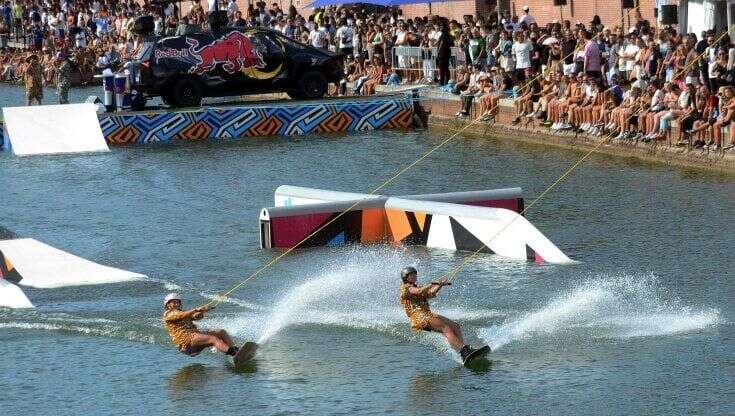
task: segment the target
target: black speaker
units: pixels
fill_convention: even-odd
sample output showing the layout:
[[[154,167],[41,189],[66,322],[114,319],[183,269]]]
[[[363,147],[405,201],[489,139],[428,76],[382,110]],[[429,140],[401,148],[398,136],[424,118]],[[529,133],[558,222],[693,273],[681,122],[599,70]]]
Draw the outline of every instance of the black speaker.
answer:
[[[567,5],[567,1],[565,0],[553,0],[554,4],[554,6],[562,6]]]
[[[208,19],[211,30],[218,30],[228,25],[228,21],[227,10],[218,10],[216,11],[209,12]]]
[[[632,9],[636,7],[635,5],[635,1],[633,0],[621,0],[622,2],[622,8],[625,9]]]
[[[678,12],[677,5],[661,5],[661,20],[662,24],[667,25],[678,24]]]
[[[133,33],[144,36],[152,34],[154,30],[155,25],[154,24],[154,20],[153,16],[149,15],[145,15],[139,17],[135,19],[133,29]]]

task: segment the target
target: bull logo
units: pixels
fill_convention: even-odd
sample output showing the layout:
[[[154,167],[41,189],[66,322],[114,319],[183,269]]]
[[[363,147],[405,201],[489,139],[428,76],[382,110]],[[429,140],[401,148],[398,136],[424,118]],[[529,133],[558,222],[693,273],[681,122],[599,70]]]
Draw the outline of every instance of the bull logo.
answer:
[[[217,64],[222,64],[222,69],[228,73],[233,74],[238,71],[253,67],[262,68],[266,66],[262,54],[257,49],[250,38],[244,34],[238,31],[233,31],[206,45],[199,47],[199,40],[192,38],[187,38],[186,41],[189,46],[189,53],[197,60],[197,64],[191,67],[188,73],[194,73],[200,75],[215,68]]]

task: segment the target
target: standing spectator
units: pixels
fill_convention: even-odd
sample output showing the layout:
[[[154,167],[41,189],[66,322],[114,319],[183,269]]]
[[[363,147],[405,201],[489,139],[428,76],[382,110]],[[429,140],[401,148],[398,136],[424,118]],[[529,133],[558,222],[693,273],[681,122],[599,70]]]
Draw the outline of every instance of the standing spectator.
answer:
[[[375,55],[382,56],[383,54],[384,43],[383,32],[382,28],[378,25],[374,25],[372,32],[369,32],[369,41],[371,45],[371,50],[372,54],[370,58],[372,62],[372,56]]]
[[[627,81],[631,81],[635,76],[634,70],[636,65],[636,55],[639,53],[638,38],[635,32],[635,28],[631,28],[626,45],[619,54],[624,63],[620,69],[622,78]]]
[[[518,32],[516,35],[516,42],[512,45],[512,49],[516,64],[515,69],[515,78],[519,81],[524,81],[526,78],[526,69],[531,67],[531,53],[533,48],[530,42],[526,40],[523,32]]]
[[[520,18],[518,22],[519,25],[525,24],[527,28],[528,27],[533,23],[535,23],[535,19],[529,12],[529,6],[524,4],[523,9],[523,14]]]
[[[470,61],[475,67],[479,69],[484,67],[486,50],[485,38],[481,35],[480,31],[477,27],[472,30],[472,36],[469,40],[468,44]]]
[[[450,78],[449,63],[451,56],[451,49],[454,45],[454,42],[452,38],[449,34],[449,28],[446,22],[442,22],[440,35],[437,42],[437,65],[439,69],[439,85],[443,86],[447,84]]]
[[[26,102],[29,107],[35,98],[39,105],[42,105],[43,93],[43,72],[37,56],[34,52],[26,59],[27,65],[23,79],[26,89]]]
[[[2,9],[2,18],[6,28],[10,29],[11,28],[13,23],[12,14],[12,7],[9,0],[5,0],[3,4]]]
[[[354,50],[353,41],[354,31],[351,25],[349,25],[347,19],[340,19],[340,26],[336,32],[336,39],[338,43],[338,47],[337,52],[344,55],[352,55]]]
[[[240,11],[236,11],[235,14],[235,18],[233,22],[233,27],[237,28],[242,29],[247,27],[247,22],[246,20],[242,18],[242,12]],[[291,36],[288,37],[292,37],[292,34]]]
[[[319,48],[326,49],[328,44],[328,37],[326,29],[322,23],[320,23],[318,29],[312,31],[309,35],[309,41],[313,47]]]
[[[500,40],[496,49],[496,54],[499,58],[500,65],[503,70],[508,72],[512,72],[515,68],[515,62],[512,48],[513,44],[510,39],[507,31],[502,31],[500,34]]]
[[[33,49],[37,51],[41,51],[43,46],[43,42],[45,37],[44,29],[39,25],[34,25],[32,31],[32,39]]]
[[[71,66],[64,52],[58,52],[56,56],[57,64],[56,73],[57,77],[56,82],[57,92],[59,100],[59,104],[68,104],[68,99],[69,89],[71,85]]]
[[[601,60],[600,51],[597,42],[594,40],[591,32],[585,30],[584,34],[584,38],[586,42],[584,52],[584,59],[583,70],[588,76],[590,78],[595,80],[601,77]]]
[[[21,36],[24,32],[23,17],[25,9],[20,0],[15,0],[15,1],[12,7],[13,24],[13,28],[16,38]]]
[[[227,11],[228,19],[232,21],[233,19],[234,21],[236,17],[236,13],[240,10],[235,0],[229,0],[228,4],[227,5]]]

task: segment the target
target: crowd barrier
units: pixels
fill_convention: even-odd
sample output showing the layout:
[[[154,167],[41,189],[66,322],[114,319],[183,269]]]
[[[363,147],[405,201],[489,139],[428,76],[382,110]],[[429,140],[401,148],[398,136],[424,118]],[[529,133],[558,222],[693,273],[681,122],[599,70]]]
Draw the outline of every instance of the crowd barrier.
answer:
[[[405,72],[403,78],[424,79],[432,80],[438,77],[438,68],[436,62],[437,48],[414,47],[408,46],[397,46],[392,48],[391,55],[391,62],[392,68]],[[455,47],[451,47],[450,72],[453,78],[455,76],[455,72],[458,67],[466,65],[466,58],[465,53],[461,48]]]

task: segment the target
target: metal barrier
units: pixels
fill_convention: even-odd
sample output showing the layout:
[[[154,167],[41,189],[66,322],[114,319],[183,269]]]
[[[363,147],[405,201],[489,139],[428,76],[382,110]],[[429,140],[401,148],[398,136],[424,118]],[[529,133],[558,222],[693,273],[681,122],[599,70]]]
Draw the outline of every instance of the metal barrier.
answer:
[[[438,69],[436,63],[437,48],[412,47],[408,46],[394,46],[391,52],[391,66],[399,71],[405,71],[404,79],[412,80],[425,79],[432,81],[438,77]],[[450,71],[453,78],[455,70],[460,66],[466,65],[466,59],[464,51],[460,48],[456,47],[451,47]],[[419,73],[418,77],[415,72]]]

